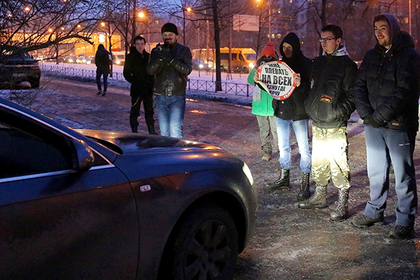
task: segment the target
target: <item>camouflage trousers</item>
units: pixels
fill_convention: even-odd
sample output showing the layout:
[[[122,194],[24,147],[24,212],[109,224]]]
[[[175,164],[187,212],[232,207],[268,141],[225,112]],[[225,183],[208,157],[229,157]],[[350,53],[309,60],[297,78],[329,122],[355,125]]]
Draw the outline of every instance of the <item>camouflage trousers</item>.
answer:
[[[313,137],[312,142],[312,178],[317,184],[324,185],[328,185],[329,180],[331,179],[334,185],[339,189],[346,189],[350,188],[350,171],[348,161],[348,150],[347,127],[334,128],[330,129],[323,129],[313,125],[312,130]]]

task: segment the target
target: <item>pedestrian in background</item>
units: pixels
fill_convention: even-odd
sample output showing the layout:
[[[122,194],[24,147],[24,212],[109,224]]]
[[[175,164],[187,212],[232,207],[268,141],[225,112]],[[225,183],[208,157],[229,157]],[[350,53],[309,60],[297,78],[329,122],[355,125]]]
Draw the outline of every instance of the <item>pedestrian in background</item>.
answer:
[[[131,84],[130,90],[131,102],[131,108],[129,120],[132,131],[136,133],[138,130],[138,118],[140,115],[140,110],[142,101],[145,115],[145,119],[149,134],[157,134],[155,131],[153,113],[154,115],[153,102],[153,77],[147,73],[147,67],[149,60],[149,54],[145,49],[146,39],[141,36],[136,36],[133,41],[134,45],[130,48],[130,52],[126,58],[123,71],[124,78]]]
[[[285,36],[280,45],[279,50],[283,60],[297,75],[295,81],[298,85],[288,99],[282,100],[273,100],[273,105],[278,136],[279,152],[280,174],[280,178],[268,186],[270,190],[285,189],[290,189],[290,170],[292,162],[291,155],[292,150],[291,143],[292,130],[294,130],[300,155],[301,184],[297,199],[302,200],[310,198],[310,189],[309,180],[311,168],[311,156],[308,132],[308,122],[309,118],[305,111],[304,104],[308,94],[309,88],[309,77],[311,66],[311,60],[302,54],[299,37],[294,33],[290,33]]]
[[[252,114],[256,115],[259,129],[260,139],[262,144],[261,148],[263,152],[262,161],[270,161],[273,151],[278,153],[278,139],[275,122],[274,111],[272,105],[273,97],[258,84],[258,77],[257,68],[265,63],[277,60],[273,41],[268,43],[263,49],[260,57],[257,61],[255,66],[250,73],[247,80],[249,84],[255,84],[252,103]]]
[[[154,91],[155,104],[159,121],[159,126],[161,135],[179,138],[183,137],[182,131],[186,101],[185,99],[187,82],[187,78],[192,70],[192,56],[189,48],[177,42],[178,34],[177,27],[171,23],[165,23],[160,30],[164,41],[163,45],[158,45],[152,50],[150,63],[148,64],[147,71],[149,74],[154,76]]]
[[[108,84],[107,79],[110,72],[110,68],[112,61],[111,55],[105,48],[103,44],[99,44],[97,51],[95,55],[95,64],[97,68],[96,71],[96,81],[98,90],[97,95],[99,95],[106,96]],[[101,81],[101,75],[103,78],[103,90],[102,92]]]
[[[414,41],[408,33],[400,30],[400,26],[395,16],[388,14],[382,14],[374,18],[373,25],[376,42],[375,47],[366,53],[360,68],[355,84],[356,105],[359,116],[363,119],[367,154],[367,168],[370,185],[370,198],[365,207],[363,214],[355,218],[351,223],[355,226],[361,228],[383,223],[389,187],[389,175],[392,163],[395,177],[395,189],[397,197],[395,228],[390,231],[390,237],[400,239],[412,237],[414,230],[414,224],[417,207],[417,190],[413,157],[418,127],[418,107],[420,75],[420,56],[414,49]]]
[[[305,102],[305,110],[312,119],[312,176],[316,184],[315,194],[308,200],[299,203],[298,207],[305,209],[323,208],[327,207],[327,188],[330,178],[338,190],[339,198],[336,209],[330,213],[330,219],[334,221],[346,219],[348,215],[348,200],[350,184],[350,170],[348,162],[347,122],[355,108],[353,87],[355,76],[357,72],[357,65],[349,57],[345,47],[342,43],[343,31],[338,25],[326,25],[321,30],[321,36],[319,40],[323,50],[323,54],[314,60],[310,77],[310,89],[308,97]]]

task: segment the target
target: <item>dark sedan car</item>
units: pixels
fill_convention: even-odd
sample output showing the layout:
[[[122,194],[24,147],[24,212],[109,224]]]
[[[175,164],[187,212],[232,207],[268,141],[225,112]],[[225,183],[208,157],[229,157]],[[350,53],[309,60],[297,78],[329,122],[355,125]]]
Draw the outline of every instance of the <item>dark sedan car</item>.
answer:
[[[246,164],[234,155],[212,145],[173,138],[107,131],[73,130],[32,111],[0,98],[0,279],[226,279],[232,277],[237,256],[244,248],[253,229],[257,202],[252,176]]]
[[[32,88],[38,88],[40,84],[41,71],[37,60],[33,58],[26,52],[20,49],[21,48],[7,47],[4,46],[0,48],[0,82],[5,83],[12,85],[18,84],[22,82],[29,82]]]

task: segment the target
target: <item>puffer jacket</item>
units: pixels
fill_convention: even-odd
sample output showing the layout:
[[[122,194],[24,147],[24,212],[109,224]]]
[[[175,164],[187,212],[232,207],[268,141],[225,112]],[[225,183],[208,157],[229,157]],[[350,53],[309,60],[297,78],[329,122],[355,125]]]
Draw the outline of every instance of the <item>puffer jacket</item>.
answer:
[[[136,85],[136,89],[142,89],[141,92],[133,91],[131,93],[132,97],[135,94],[152,94],[153,86],[153,77],[147,73],[147,66],[149,61],[150,55],[144,49],[143,54],[139,53],[135,47],[131,47],[130,52],[127,56],[125,62],[123,72],[124,77],[127,81],[133,85]]]
[[[310,79],[310,89],[309,94],[305,102],[305,107],[306,111],[312,120],[313,124],[321,128],[337,128],[347,126],[347,122],[351,114],[355,110],[354,97],[354,92],[353,88],[355,76],[357,72],[357,65],[350,59],[344,46],[340,46],[340,48],[330,55],[323,55],[316,58],[313,64]]]
[[[152,50],[151,55],[151,59],[147,67],[148,74],[154,76],[154,86],[153,93],[170,96],[175,95],[186,95],[187,76],[192,72],[192,57],[190,49],[186,46],[176,43],[168,46],[164,45],[163,46],[159,45]],[[161,61],[158,57],[159,49],[162,48],[168,48],[174,59],[170,62]]]
[[[388,51],[378,44],[371,50],[367,52],[360,67],[355,83],[356,106],[359,116],[365,120],[365,125],[370,125],[367,121],[367,116],[370,115],[377,122],[387,129],[401,131],[417,131],[418,127],[418,103],[420,87],[419,85],[420,77],[420,60],[419,55],[414,49],[414,44],[413,40],[409,34],[399,30],[399,26],[392,19],[388,21],[390,25],[392,46]]]
[[[273,100],[273,107],[275,112],[275,116],[285,120],[291,120],[296,121],[304,119],[309,119],[304,107],[304,102],[307,97],[309,89],[309,78],[312,61],[303,55],[301,49],[300,41],[298,37],[295,33],[288,33],[282,41],[279,48],[283,60],[295,72],[301,74],[301,82],[300,86],[296,88],[290,96],[290,97],[284,100]],[[285,42],[289,44],[293,47],[293,55],[289,58],[286,57],[283,51],[283,45]]]

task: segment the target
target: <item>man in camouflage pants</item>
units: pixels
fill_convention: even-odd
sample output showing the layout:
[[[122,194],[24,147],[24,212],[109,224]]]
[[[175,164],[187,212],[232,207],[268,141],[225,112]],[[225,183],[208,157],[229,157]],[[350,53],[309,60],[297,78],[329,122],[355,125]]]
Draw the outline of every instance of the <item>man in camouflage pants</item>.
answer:
[[[348,197],[350,185],[350,172],[348,162],[347,122],[351,114],[355,110],[353,84],[357,70],[357,66],[349,57],[345,47],[341,43],[343,33],[340,27],[332,24],[322,27],[320,41],[324,54],[314,60],[310,77],[310,91],[305,103],[306,112],[312,119],[312,176],[316,184],[315,194],[312,198],[299,204],[298,207],[303,209],[324,208],[328,206],[326,200],[327,188],[330,178],[339,191],[339,199],[337,207],[330,215],[331,220],[337,221],[346,219],[348,215]]]

